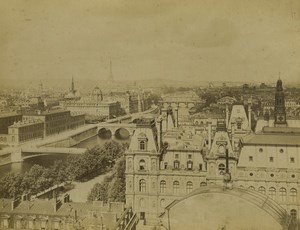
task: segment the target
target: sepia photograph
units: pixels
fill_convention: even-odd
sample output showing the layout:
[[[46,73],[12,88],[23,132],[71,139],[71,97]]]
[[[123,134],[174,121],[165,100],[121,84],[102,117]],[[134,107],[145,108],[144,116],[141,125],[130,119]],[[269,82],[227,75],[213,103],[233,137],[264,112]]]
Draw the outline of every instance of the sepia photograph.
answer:
[[[8,0],[1,0],[0,5],[0,229],[54,230],[300,230],[300,0]]]

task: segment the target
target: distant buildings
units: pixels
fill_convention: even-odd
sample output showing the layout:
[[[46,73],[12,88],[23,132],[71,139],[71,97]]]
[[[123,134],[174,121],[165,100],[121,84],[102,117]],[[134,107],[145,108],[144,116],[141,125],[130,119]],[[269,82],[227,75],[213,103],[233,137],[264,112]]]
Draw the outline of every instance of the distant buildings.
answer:
[[[71,114],[70,111],[59,109],[56,110],[38,111],[30,111],[26,114],[22,115],[17,113],[3,114],[0,115],[0,125],[1,129],[0,140],[0,144],[7,145],[18,145],[22,143],[36,139],[44,138],[44,137],[62,132],[70,129],[74,129],[85,124],[84,114]]]
[[[248,104],[248,114],[243,105],[233,105],[230,115],[227,110],[225,119],[216,119],[215,131],[212,135],[212,122],[207,120],[194,120],[206,127],[208,133],[198,140],[202,144],[197,147],[193,141],[196,134],[187,132],[187,139],[181,140],[182,136],[172,130],[163,134],[160,119],[156,122],[146,120],[138,124],[131,141],[129,148],[126,152],[126,203],[133,208],[147,225],[158,225],[161,213],[168,213],[169,208],[173,206],[178,200],[184,200],[191,205],[188,201],[196,194],[201,193],[208,186],[221,186],[225,189],[238,188],[241,194],[257,191],[255,196],[269,205],[275,201],[277,207],[283,207],[283,212],[290,216],[293,222],[299,217],[300,207],[300,182],[299,178],[300,172],[299,164],[300,160],[299,154],[300,150],[300,128],[288,128],[285,119],[283,94],[280,89],[281,81],[278,85],[275,98],[277,102],[275,108],[277,117],[273,127],[264,127],[261,133],[255,135],[251,130],[251,103]],[[183,132],[181,127],[177,132]]]
[[[69,197],[65,197],[64,201],[52,199],[52,200],[38,200],[26,201],[6,199],[1,199],[0,212],[0,229],[43,229],[60,230],[65,229],[74,230],[78,229],[101,230],[107,230],[114,229],[123,230],[127,225],[126,229],[131,230],[135,229],[137,219],[133,212],[131,207],[125,207],[123,203],[112,202],[105,204],[96,201],[92,203],[87,203],[71,202]]]

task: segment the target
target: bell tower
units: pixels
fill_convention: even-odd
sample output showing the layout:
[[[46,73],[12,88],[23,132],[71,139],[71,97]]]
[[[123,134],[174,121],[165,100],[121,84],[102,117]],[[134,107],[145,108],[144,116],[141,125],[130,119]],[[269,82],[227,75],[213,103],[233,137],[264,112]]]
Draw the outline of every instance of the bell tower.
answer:
[[[277,81],[276,88],[275,97],[275,101],[274,118],[275,118],[274,122],[274,126],[277,127],[283,127],[287,126],[286,118],[285,103],[284,94],[282,85],[282,81],[280,79]]]

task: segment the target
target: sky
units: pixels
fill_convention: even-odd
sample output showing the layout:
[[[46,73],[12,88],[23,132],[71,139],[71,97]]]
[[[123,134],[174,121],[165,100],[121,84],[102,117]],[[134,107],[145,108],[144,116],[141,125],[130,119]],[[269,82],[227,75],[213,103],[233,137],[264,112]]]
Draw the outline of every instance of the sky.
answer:
[[[136,80],[159,79],[190,81],[217,81],[260,82],[275,81],[280,77],[284,81],[300,83],[300,0],[75,0],[10,0],[0,2],[0,81],[6,83],[45,81],[51,81],[58,85],[60,81],[70,80],[73,76],[77,81],[106,80],[109,76],[109,64],[112,60],[113,76],[115,80]]]

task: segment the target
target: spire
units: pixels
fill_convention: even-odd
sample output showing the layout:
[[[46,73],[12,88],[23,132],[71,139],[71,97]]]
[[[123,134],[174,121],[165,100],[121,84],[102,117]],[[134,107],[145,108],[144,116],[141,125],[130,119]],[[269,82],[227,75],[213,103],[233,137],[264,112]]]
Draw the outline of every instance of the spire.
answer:
[[[112,62],[110,59],[110,70],[109,77],[109,81],[113,81],[114,79],[113,80],[112,66]]]
[[[75,91],[74,80],[72,75],[71,91],[74,92]]]

